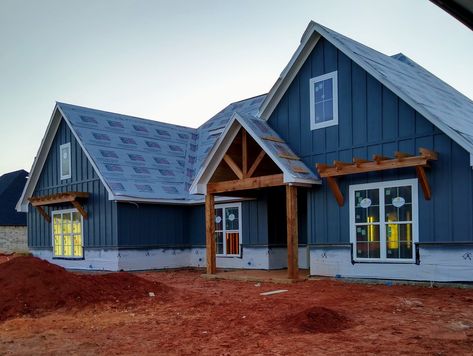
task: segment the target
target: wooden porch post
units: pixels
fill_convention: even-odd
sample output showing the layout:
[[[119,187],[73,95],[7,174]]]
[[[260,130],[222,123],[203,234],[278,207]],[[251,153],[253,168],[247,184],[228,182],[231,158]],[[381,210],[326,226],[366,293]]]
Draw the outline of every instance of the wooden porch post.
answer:
[[[299,272],[298,269],[298,224],[297,201],[297,186],[287,185],[286,188],[286,203],[287,225],[287,241],[288,263],[288,279],[298,279]]]
[[[206,237],[206,252],[207,270],[207,274],[216,274],[216,254],[215,231],[215,217],[214,194],[206,194],[205,199]]]

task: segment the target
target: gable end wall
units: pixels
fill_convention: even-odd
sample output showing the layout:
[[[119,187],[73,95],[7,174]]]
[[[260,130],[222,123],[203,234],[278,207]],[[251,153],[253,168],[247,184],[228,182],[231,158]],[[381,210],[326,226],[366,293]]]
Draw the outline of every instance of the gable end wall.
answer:
[[[116,204],[108,199],[108,193],[65,121],[62,118],[34,191],[33,196],[49,195],[61,192],[74,191],[89,192],[90,196],[83,205],[90,218],[83,220],[84,232],[84,248],[105,247],[117,246],[117,221]],[[52,226],[30,205],[28,211],[28,246],[35,249],[52,247]],[[71,143],[72,175],[71,179],[60,180],[59,153],[59,146],[67,142]],[[44,209],[50,214],[52,210],[73,208],[70,204],[48,206]]]
[[[374,154],[382,154],[391,157],[396,150],[418,155],[418,147],[433,149],[439,153],[439,158],[427,172],[432,191],[432,200],[426,201],[419,188],[419,220],[420,242],[473,242],[473,174],[468,153],[392,92],[375,79],[325,39],[321,38],[270,117],[268,122],[312,170],[316,163],[331,163],[335,160],[351,161],[353,157],[371,159]],[[312,189],[308,196],[308,236],[310,244],[349,244],[349,216],[348,185],[361,183],[392,180],[416,177],[414,168],[394,171],[348,176],[339,180],[341,189],[345,196],[345,205],[340,209],[326,183]],[[338,70],[338,99],[339,125],[311,131],[309,108],[309,78]]]

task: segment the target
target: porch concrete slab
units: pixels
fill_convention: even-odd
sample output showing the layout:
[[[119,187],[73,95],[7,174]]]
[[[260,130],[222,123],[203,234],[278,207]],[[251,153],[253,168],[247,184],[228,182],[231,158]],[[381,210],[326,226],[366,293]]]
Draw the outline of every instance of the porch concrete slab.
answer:
[[[203,274],[202,277],[211,280],[232,280],[252,282],[277,283],[287,284],[305,281],[309,276],[309,269],[299,269],[299,279],[289,279],[287,269],[275,270],[249,270],[247,269],[243,270],[237,269],[239,270],[233,270],[219,271],[215,274]]]

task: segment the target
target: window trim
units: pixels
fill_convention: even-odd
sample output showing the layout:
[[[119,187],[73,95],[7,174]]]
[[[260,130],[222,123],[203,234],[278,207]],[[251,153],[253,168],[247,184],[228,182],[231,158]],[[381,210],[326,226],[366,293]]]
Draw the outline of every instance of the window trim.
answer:
[[[338,71],[334,71],[309,79],[310,103],[310,126],[311,130],[314,130],[327,127],[338,125]],[[325,80],[327,79],[332,79],[332,85],[333,107],[333,119],[325,122],[317,123],[315,121],[315,99],[314,84],[321,81]]]
[[[353,261],[358,262],[383,263],[416,263],[416,257],[415,246],[419,241],[418,190],[418,178],[408,179],[389,181],[385,181],[362,184],[350,185],[349,190],[350,241],[352,245],[352,257]],[[386,258],[386,224],[384,211],[385,207],[384,188],[389,187],[395,188],[401,186],[411,186],[412,198],[412,257],[408,259],[404,258]],[[375,189],[377,188],[383,192],[379,194],[380,216],[380,220],[379,224],[380,230],[380,258],[360,258],[356,256],[356,235],[355,212],[355,199],[354,194],[356,190]]]
[[[242,254],[242,205],[240,201],[236,203],[215,204],[215,210],[218,209],[222,208],[222,209],[234,207],[238,207],[239,217],[239,227],[238,231],[239,235],[239,254],[225,254],[227,253],[220,254],[216,253],[216,257],[231,258],[241,258]],[[223,250],[225,253],[226,249],[226,245],[225,234],[222,235],[224,235],[223,244]],[[226,232],[225,223],[223,223],[224,230],[223,228],[222,233]],[[224,211],[223,211],[222,215],[224,216]],[[215,234],[217,232],[216,228],[215,230]],[[215,237],[215,244],[216,242],[216,235]]]
[[[76,208],[72,208],[70,209],[65,209],[55,210],[51,212],[51,231],[52,253],[52,258],[55,259],[79,260],[84,260],[84,228],[83,217]],[[54,215],[61,215],[65,213],[72,213],[75,212],[79,214],[81,221],[81,226],[82,256],[64,256],[64,250],[62,255],[55,255],[54,231]],[[61,231],[61,236],[63,239],[63,234]],[[64,243],[64,238],[63,241]]]
[[[70,179],[72,175],[71,173],[72,166],[71,147],[71,143],[69,142],[64,144],[60,145],[59,153],[60,171],[60,178],[61,180]],[[69,174],[67,175],[63,175],[63,164],[62,153],[64,148],[68,148],[69,162],[68,161]]]

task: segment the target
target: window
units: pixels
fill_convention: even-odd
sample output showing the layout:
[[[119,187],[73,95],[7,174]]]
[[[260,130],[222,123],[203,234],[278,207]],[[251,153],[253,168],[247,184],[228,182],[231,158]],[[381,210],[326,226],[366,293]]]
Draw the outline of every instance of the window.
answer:
[[[337,78],[337,72],[335,71],[310,79],[310,108],[311,130],[332,126],[338,124],[338,101]]]
[[[353,245],[353,257],[355,261],[410,262],[415,261],[415,250],[414,245],[418,240],[418,206],[417,179],[404,180],[357,185],[350,186],[350,238]]]
[[[70,143],[67,143],[60,146],[60,179],[62,180],[71,178],[71,147]]]
[[[83,258],[83,238],[82,217],[78,211],[74,209],[68,210],[54,211],[52,215],[53,217],[53,253],[54,257],[75,258]]]
[[[215,209],[215,227],[216,249],[216,254],[222,256],[240,256],[241,250],[240,246],[241,244],[241,204],[225,204],[221,205],[217,205]]]

